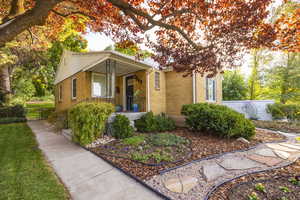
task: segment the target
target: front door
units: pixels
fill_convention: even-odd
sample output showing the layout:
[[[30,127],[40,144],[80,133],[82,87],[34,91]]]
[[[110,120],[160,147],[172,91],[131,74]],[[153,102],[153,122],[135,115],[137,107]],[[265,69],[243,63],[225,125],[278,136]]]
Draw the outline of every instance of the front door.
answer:
[[[126,78],[126,110],[129,111],[133,111],[133,107],[134,93],[134,83],[133,85],[134,81],[133,76],[129,76],[127,77]]]

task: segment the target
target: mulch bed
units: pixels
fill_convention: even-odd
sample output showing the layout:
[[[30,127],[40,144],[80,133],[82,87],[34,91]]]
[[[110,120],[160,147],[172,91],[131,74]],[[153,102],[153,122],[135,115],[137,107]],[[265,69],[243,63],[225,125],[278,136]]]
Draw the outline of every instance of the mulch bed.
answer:
[[[297,122],[287,122],[269,121],[261,121],[253,120],[253,121],[257,128],[258,127],[268,129],[276,131],[280,131],[290,133],[300,133],[300,122],[296,123]]]
[[[153,176],[159,174],[160,171],[175,167],[196,160],[200,159],[217,154],[239,150],[244,150],[263,142],[267,142],[280,141],[285,139],[285,137],[279,134],[274,133],[267,131],[257,130],[257,133],[254,139],[251,140],[250,144],[246,144],[236,140],[237,139],[226,139],[213,136],[202,133],[194,133],[186,129],[176,129],[178,130],[170,132],[170,133],[185,137],[191,141],[192,156],[183,160],[177,163],[171,163],[161,166],[149,166],[126,159],[102,155],[99,151],[99,148],[91,148],[90,150],[95,153],[101,157],[110,161],[118,167],[123,169],[129,173],[143,180],[148,180]]]
[[[256,183],[259,182],[263,183],[265,186],[268,194],[262,194],[260,191],[254,192],[258,194],[259,199],[274,200],[279,199],[283,196],[290,200],[295,200],[299,199],[300,195],[300,186],[295,186],[288,182],[288,177],[295,177],[300,175],[300,162],[299,160],[294,163],[286,167],[281,168],[259,173],[244,176],[220,186],[212,195],[208,200],[239,200],[248,199],[247,196],[251,191]],[[286,193],[280,190],[279,187],[283,187],[288,187],[291,191]]]

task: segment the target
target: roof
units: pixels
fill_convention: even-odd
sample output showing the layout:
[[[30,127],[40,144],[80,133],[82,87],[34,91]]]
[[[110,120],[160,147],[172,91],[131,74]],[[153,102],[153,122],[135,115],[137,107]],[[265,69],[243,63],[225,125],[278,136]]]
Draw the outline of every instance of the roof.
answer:
[[[72,52],[65,49],[61,58],[60,63],[57,70],[54,85],[68,78],[81,71],[87,71],[102,63],[108,59],[114,60],[120,63],[126,63],[127,65],[131,65],[136,67],[145,69],[150,68],[158,68],[159,64],[152,59],[148,58],[143,60],[137,60],[134,56],[130,56],[122,54],[118,52],[110,50],[106,51],[95,51],[80,53],[76,52]]]

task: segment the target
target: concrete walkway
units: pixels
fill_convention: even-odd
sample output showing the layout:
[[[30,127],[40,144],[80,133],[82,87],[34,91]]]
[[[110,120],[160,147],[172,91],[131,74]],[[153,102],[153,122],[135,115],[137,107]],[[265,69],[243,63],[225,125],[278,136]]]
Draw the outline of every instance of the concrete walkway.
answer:
[[[72,199],[93,200],[141,200],[139,199],[148,200],[162,199],[157,195],[107,163],[98,157],[69,141],[61,135],[55,134],[47,123],[42,121],[30,121],[28,124],[36,135],[39,146],[56,172],[71,194]]]

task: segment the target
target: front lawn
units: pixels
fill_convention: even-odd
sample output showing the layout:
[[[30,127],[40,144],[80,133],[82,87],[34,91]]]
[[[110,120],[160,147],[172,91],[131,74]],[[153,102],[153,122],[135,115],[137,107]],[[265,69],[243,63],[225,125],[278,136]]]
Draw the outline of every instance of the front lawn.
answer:
[[[0,125],[0,199],[10,199],[39,200],[46,199],[48,200],[53,199],[58,200],[69,199],[69,196],[64,187],[59,181],[55,174],[47,164],[41,152],[38,148],[37,142],[30,128],[24,123],[18,124]]]
[[[276,131],[280,131],[290,133],[300,133],[300,122],[296,123],[297,122],[287,122],[269,121],[259,121],[253,120],[254,123],[256,127],[273,130]]]
[[[30,120],[40,119],[41,117],[41,112],[44,108],[44,110],[49,109],[54,109],[54,103],[52,102],[29,102],[31,103],[26,103],[26,109],[27,113],[26,114],[26,118]]]

